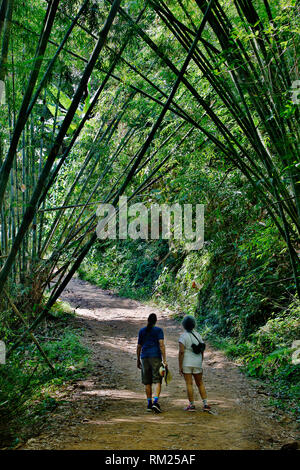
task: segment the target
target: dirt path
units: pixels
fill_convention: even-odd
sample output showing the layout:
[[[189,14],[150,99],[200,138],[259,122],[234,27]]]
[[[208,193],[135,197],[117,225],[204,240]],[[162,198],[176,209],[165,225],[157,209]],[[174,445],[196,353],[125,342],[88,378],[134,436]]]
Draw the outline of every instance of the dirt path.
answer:
[[[67,300],[76,309],[77,315],[76,323],[86,328],[85,341],[93,351],[95,366],[93,374],[87,380],[68,386],[57,395],[65,401],[50,417],[41,435],[28,441],[23,449],[65,449],[162,450],[181,449],[185,450],[238,449],[277,449],[296,438],[296,428],[291,419],[282,413],[278,416],[271,407],[266,407],[268,397],[259,385],[241,374],[237,365],[229,361],[218,351],[208,348],[205,356],[204,375],[209,401],[217,412],[216,416],[203,413],[198,395],[198,410],[194,413],[183,412],[186,401],[184,381],[178,374],[177,357],[178,337],[181,331],[180,325],[170,318],[170,314],[131,300],[120,298],[79,279],[72,279],[61,298]],[[144,325],[150,312],[156,312],[159,319],[158,325],[164,328],[168,362],[173,372],[174,379],[168,387],[164,386],[160,402],[164,412],[158,416],[147,412],[143,386],[140,382],[140,373],[136,366],[136,342],[138,330]]]

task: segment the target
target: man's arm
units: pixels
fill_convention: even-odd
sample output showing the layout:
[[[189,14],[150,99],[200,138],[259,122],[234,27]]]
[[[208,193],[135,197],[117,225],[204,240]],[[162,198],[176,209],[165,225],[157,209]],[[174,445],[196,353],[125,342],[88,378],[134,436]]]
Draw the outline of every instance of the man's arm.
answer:
[[[162,360],[164,365],[167,366],[166,355],[166,351],[164,341],[165,340],[161,339],[159,341],[160,350],[162,355]]]
[[[184,352],[185,348],[183,344],[180,341],[179,343],[179,353],[178,357],[179,363],[179,371],[180,375],[183,375],[183,364]]]
[[[137,346],[137,366],[140,370],[141,368],[141,363],[140,356],[142,347],[139,343]]]

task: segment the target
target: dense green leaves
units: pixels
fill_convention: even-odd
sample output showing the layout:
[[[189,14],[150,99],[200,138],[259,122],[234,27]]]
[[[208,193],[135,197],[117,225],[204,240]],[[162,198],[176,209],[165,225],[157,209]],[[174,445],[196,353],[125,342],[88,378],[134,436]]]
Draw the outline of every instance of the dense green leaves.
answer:
[[[125,279],[138,285],[144,276],[147,293],[157,277],[157,288],[170,293],[178,283],[181,287],[173,300],[211,321],[217,330],[244,337],[267,320],[275,304],[285,305],[299,290],[300,177],[299,172],[299,108],[292,98],[293,83],[297,80],[297,2],[207,1],[183,0],[122,2],[106,0],[102,2],[56,1],[2,1],[0,9],[1,59],[1,76],[5,83],[7,101],[0,106],[0,186],[1,214],[0,293],[5,286],[17,292],[16,306],[26,313],[28,302],[22,292],[36,304],[30,329],[38,325],[95,242],[96,208],[100,201],[114,202],[121,193],[147,203],[204,203],[206,207],[206,242],[203,252],[186,256],[181,245],[171,244],[167,265],[160,271],[152,260],[138,259],[138,271],[128,269]],[[211,8],[199,41],[194,41],[209,4]],[[189,285],[194,278],[204,288],[199,295]],[[28,335],[24,331],[13,347]],[[47,291],[48,301],[44,310],[43,297]],[[3,298],[3,311],[8,311],[7,301]]]

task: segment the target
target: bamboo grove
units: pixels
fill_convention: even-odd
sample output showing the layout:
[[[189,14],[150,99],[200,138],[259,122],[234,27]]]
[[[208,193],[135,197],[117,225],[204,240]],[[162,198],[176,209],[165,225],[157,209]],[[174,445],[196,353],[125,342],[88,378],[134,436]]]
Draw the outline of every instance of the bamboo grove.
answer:
[[[96,240],[96,207],[99,202],[116,203],[122,193],[135,200],[154,186],[169,173],[176,172],[182,161],[179,157],[192,135],[196,145],[195,152],[212,154],[223,161],[226,168],[235,168],[250,183],[260,204],[268,213],[286,245],[286,253],[294,283],[294,291],[299,294],[300,166],[298,147],[299,139],[299,110],[293,96],[293,85],[298,78],[297,51],[297,2],[272,0],[168,0],[104,1],[38,0],[24,3],[20,0],[2,0],[0,10],[0,35],[1,41],[0,80],[4,85],[0,108],[0,194],[1,212],[0,293],[3,303],[15,312],[29,311],[28,301],[36,308],[28,321],[21,316],[25,329],[10,348],[8,354],[28,335],[33,336],[33,331],[46,315]]]

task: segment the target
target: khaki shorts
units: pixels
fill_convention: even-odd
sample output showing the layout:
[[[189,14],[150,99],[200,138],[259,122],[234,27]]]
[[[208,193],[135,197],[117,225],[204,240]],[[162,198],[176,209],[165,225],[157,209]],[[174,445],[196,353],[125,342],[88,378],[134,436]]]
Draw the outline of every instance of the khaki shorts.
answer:
[[[183,368],[183,373],[188,374],[201,374],[203,371],[203,369],[199,367],[192,367],[186,366],[184,367]]]
[[[145,358],[141,359],[142,367],[142,383],[145,385],[149,385],[153,383],[161,383],[162,381],[162,376],[160,376],[159,371],[161,364],[162,366],[162,360],[159,358],[155,357],[153,358]]]

